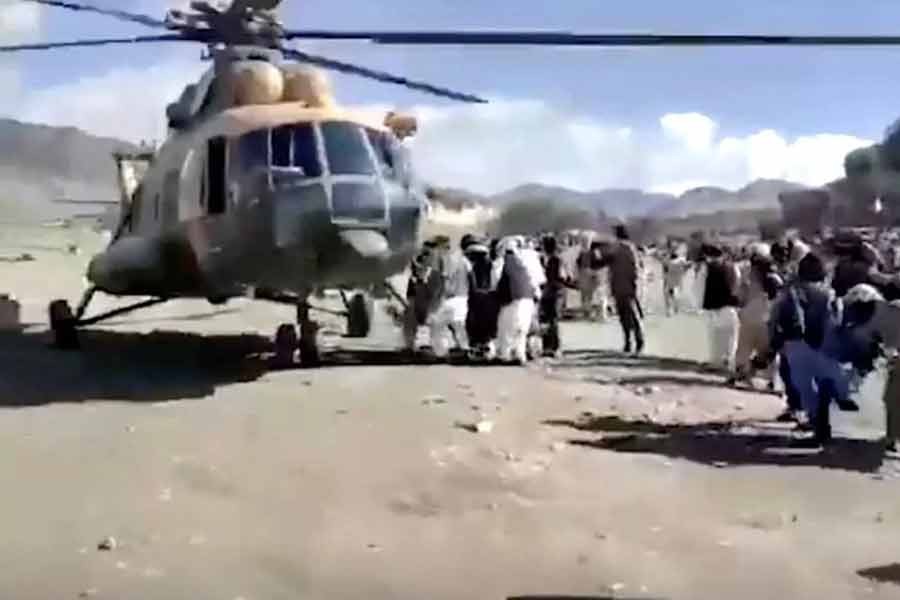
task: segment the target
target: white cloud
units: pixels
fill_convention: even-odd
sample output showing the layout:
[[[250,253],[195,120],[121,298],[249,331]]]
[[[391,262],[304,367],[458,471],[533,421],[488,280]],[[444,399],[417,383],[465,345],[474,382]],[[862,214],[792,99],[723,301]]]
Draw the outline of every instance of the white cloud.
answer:
[[[697,113],[671,113],[663,116],[660,120],[660,124],[663,134],[669,138],[693,151],[699,152],[708,149],[712,143],[718,128],[717,123],[707,116]]]
[[[0,0],[0,43],[15,43],[36,33],[40,30],[41,20],[41,7],[36,4],[27,3],[16,0]]]
[[[195,81],[209,65],[195,61],[174,60],[145,69],[123,67],[114,69],[98,76],[87,77],[68,83],[48,87],[29,93],[23,109],[17,116],[25,120],[56,125],[74,126],[98,135],[116,137],[134,141],[155,139],[163,140],[166,132],[165,110],[168,103],[175,101],[188,83]]]
[[[498,100],[487,106],[423,107],[417,110],[421,121],[420,134],[414,142],[417,163],[425,177],[443,185],[462,187],[490,194],[530,181],[587,190],[611,187],[634,187],[676,193],[702,185],[737,188],[756,178],[782,178],[809,185],[820,185],[843,175],[843,156],[853,149],[873,142],[852,136],[829,133],[789,138],[773,130],[762,130],[744,137],[719,137],[719,125],[708,116],[696,113],[674,113],[663,115],[655,126],[648,127],[635,124],[608,123],[586,115],[574,115],[538,101]]]
[[[466,188],[481,193],[496,193],[523,183],[536,182],[585,190],[613,187],[633,187],[675,193],[703,185],[737,188],[756,178],[782,178],[815,186],[841,176],[845,154],[872,141],[832,132],[792,138],[767,128],[743,137],[721,136],[719,123],[700,113],[674,113],[662,115],[656,123],[608,122],[586,114],[576,114],[538,100],[497,99],[486,105],[419,106],[411,108],[420,118],[420,134],[412,141],[415,161],[424,177],[435,184]],[[160,139],[165,135],[165,106],[176,99],[186,84],[196,80],[207,65],[187,58],[170,60],[146,69],[123,67],[105,73],[28,93],[13,114],[26,120],[79,127],[90,132],[133,140]]]

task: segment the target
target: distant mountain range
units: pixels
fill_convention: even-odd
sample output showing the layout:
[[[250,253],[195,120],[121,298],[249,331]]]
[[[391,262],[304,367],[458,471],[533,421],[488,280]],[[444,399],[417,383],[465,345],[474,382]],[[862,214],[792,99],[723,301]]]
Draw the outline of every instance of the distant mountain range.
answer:
[[[680,195],[646,192],[636,189],[609,189],[587,192],[572,190],[568,188],[538,184],[525,184],[493,196],[480,196],[464,190],[448,188],[434,188],[436,199],[447,206],[454,207],[478,204],[501,207],[517,202],[547,200],[589,208],[613,218],[626,219],[651,215],[660,218],[681,218],[692,215],[717,213],[723,211],[754,211],[779,208],[778,196],[781,192],[802,189],[807,186],[781,180],[759,179],[735,191],[714,187],[703,187],[691,189]]]
[[[67,198],[77,200],[112,200],[118,197],[112,155],[113,150],[134,150],[133,144],[119,140],[93,136],[74,128],[61,128],[0,119],[0,221],[66,217],[77,211],[78,207],[53,204],[54,199]],[[782,180],[757,180],[736,191],[713,187],[695,188],[678,196],[631,189],[608,189],[585,192],[533,183],[525,184],[499,194],[488,196],[476,194],[461,188],[433,188],[433,199],[451,210],[472,206],[485,206],[498,209],[515,202],[543,200],[572,204],[615,218],[625,219],[650,215],[661,218],[674,218],[725,211],[770,209],[778,207],[777,199],[780,192],[805,187]]]

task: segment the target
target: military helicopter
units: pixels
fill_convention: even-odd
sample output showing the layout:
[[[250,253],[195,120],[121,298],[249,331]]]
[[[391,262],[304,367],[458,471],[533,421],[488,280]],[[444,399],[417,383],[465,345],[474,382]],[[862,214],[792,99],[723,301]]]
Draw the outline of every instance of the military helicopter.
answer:
[[[419,247],[426,200],[400,139],[415,133],[416,120],[400,114],[374,115],[336,105],[322,69],[398,85],[456,101],[482,103],[484,98],[313,54],[287,45],[290,40],[353,40],[393,45],[641,46],[758,45],[898,45],[900,37],[607,34],[527,31],[343,31],[286,29],[276,15],[282,0],[235,0],[225,7],[205,1],[192,1],[188,10],[171,10],[162,18],[68,0],[23,0],[43,5],[103,15],[168,32],[154,35],[1,46],[0,52],[11,52],[169,42],[204,43],[212,64],[199,81],[186,87],[180,98],[166,109],[170,135],[156,151],[117,158],[122,194],[120,220],[107,248],[91,260],[87,275],[90,285],[74,312],[64,299],[49,305],[49,321],[59,348],[77,348],[77,330],[113,317],[178,298],[203,298],[216,305],[240,296],[296,305],[300,336],[292,324],[281,325],[276,335],[276,354],[290,358],[298,348],[302,364],[319,363],[315,323],[310,317],[309,296],[317,288],[371,289],[407,267]],[[362,337],[368,334],[371,304],[361,292],[345,302],[349,333]],[[90,317],[85,314],[97,291],[116,296],[150,297],[133,305]]]

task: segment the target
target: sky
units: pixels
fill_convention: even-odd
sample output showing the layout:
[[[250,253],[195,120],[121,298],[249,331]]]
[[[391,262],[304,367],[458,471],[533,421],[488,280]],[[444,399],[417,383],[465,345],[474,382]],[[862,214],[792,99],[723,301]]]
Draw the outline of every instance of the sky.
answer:
[[[677,193],[699,185],[741,186],[758,177],[780,177],[815,186],[841,176],[843,157],[850,150],[874,142],[900,113],[900,77],[892,76],[900,62],[900,49],[734,48],[571,49],[379,47],[357,42],[327,42],[302,46],[308,50],[488,97],[489,106],[462,105],[395,87],[341,75],[334,78],[339,99],[346,104],[384,106],[413,111],[420,117],[420,134],[412,143],[421,173],[432,182],[492,194],[529,181],[586,190],[610,187],[633,187]],[[758,0],[740,3],[717,0],[632,0],[623,3],[594,0],[284,0],[281,19],[292,28],[377,29],[543,29],[594,32],[864,34],[900,34],[900,1],[870,0],[860,4],[837,0]],[[153,46],[94,48],[11,55],[0,58],[0,114],[24,120],[75,126],[93,133],[137,140],[164,137],[164,106],[204,70],[199,45],[162,44]],[[0,0],[0,43],[138,34],[149,32],[138,25],[11,0]],[[160,16],[178,0],[92,0],[97,4]]]

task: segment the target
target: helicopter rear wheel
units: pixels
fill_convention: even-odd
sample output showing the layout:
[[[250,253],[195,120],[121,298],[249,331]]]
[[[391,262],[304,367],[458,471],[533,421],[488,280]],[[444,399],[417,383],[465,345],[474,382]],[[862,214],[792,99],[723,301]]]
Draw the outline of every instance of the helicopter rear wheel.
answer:
[[[51,302],[48,308],[49,321],[55,347],[64,350],[73,350],[78,349],[80,345],[77,333],[77,320],[72,311],[70,304],[65,300],[56,300]]]
[[[298,346],[298,338],[295,326],[291,324],[282,324],[277,329],[274,342],[275,346],[275,354],[274,361],[276,366],[280,368],[286,368],[294,365],[294,356]]]

